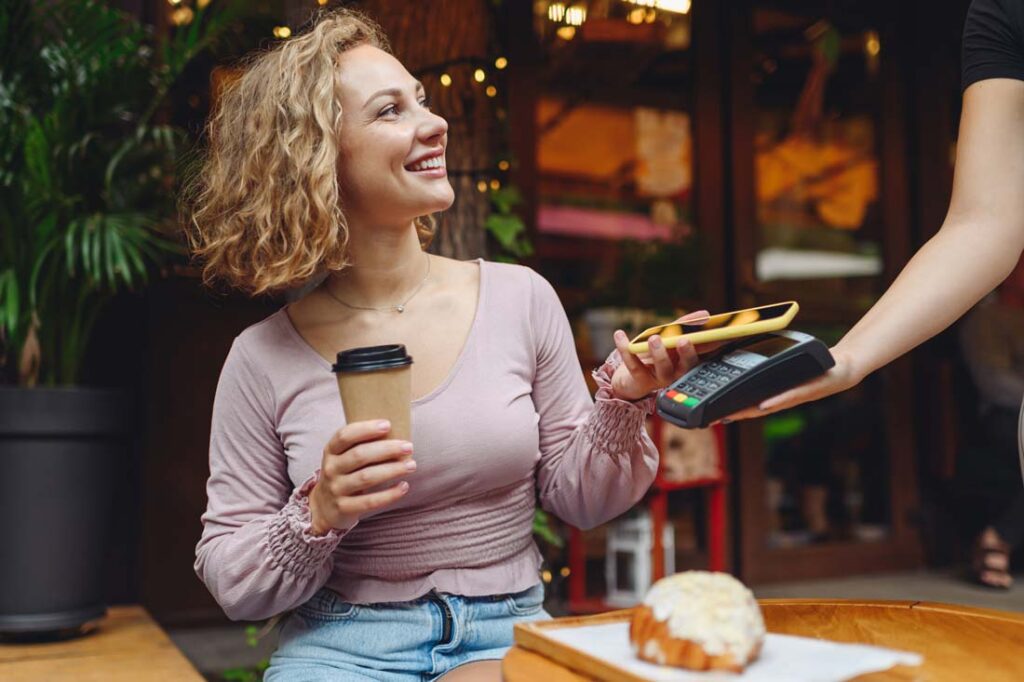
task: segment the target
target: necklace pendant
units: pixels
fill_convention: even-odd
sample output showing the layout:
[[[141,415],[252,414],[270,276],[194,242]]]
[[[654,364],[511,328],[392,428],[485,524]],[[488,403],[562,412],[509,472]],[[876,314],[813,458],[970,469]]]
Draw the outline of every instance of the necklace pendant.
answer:
[[[404,311],[404,307],[403,305],[399,305],[395,307],[395,310],[399,313],[403,313]]]

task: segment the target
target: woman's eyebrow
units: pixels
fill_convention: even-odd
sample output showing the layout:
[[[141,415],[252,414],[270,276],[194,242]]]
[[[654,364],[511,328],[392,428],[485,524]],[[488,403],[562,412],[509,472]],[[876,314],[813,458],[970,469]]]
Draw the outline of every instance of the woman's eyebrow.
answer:
[[[386,88],[378,91],[372,95],[369,98],[364,106],[368,106],[370,104],[376,99],[382,96],[388,96],[399,97],[402,92],[400,88],[391,87],[393,88]],[[416,81],[416,92],[426,91],[421,81]]]

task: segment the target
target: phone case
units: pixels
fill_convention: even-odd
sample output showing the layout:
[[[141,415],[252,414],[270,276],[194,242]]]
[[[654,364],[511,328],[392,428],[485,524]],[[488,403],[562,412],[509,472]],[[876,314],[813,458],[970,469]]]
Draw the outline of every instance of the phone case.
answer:
[[[774,331],[786,328],[799,310],[799,305],[793,301],[760,306],[748,310],[756,310],[786,303],[790,303],[790,308],[784,315],[774,318],[744,324],[694,332],[689,334],[663,335],[662,340],[666,348],[675,348],[683,339],[687,339],[694,345],[702,344],[737,338]],[[649,353],[648,341],[629,343],[628,350],[634,354]],[[682,324],[681,319],[668,323],[666,332],[671,331],[671,326],[678,324],[678,331],[682,332]],[[739,311],[729,311],[734,313]]]

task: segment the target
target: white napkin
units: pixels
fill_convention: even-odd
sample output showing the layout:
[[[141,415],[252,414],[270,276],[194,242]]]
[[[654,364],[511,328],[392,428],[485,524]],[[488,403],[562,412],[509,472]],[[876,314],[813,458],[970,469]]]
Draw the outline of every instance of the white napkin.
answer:
[[[759,656],[742,674],[718,672],[696,672],[650,664],[635,658],[629,643],[629,622],[619,622],[609,624],[547,629],[544,635],[653,682],[837,682],[871,672],[886,670],[898,664],[915,666],[923,663],[923,657],[918,654],[867,645],[842,643],[825,640],[769,633]]]

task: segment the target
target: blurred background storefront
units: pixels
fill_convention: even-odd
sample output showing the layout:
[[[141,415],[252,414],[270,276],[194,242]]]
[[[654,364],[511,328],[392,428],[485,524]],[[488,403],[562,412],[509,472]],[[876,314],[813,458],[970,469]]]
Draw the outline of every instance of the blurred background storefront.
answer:
[[[369,0],[358,4],[382,22],[396,50],[451,125],[448,165],[458,202],[442,223],[433,248],[444,255],[514,260],[532,266],[554,284],[574,324],[582,367],[595,366],[609,350],[611,332],[698,308],[719,311],[793,299],[803,308],[793,326],[833,343],[869,308],[911,255],[941,225],[949,195],[959,104],[959,43],[967,2],[640,0],[538,1],[446,0],[419,3]],[[962,560],[979,521],[972,501],[958,498],[958,459],[968,446],[969,385],[953,330],[874,375],[854,390],[805,407],[724,429],[721,467],[728,484],[725,565],[752,584],[947,565]],[[191,569],[205,498],[210,407],[220,368],[233,336],[283,303],[203,290],[196,269],[183,261],[142,293],[121,295],[101,319],[86,374],[94,383],[132,386],[140,402],[135,454],[126,469],[119,496],[119,544],[110,562],[114,600],[140,601],[164,622],[178,623],[223,617]],[[299,32],[318,2],[250,2],[230,40],[194,64],[173,95],[167,119],[196,133],[237,55]],[[675,568],[705,565],[709,540],[703,492],[682,490],[667,497]],[[187,0],[125,0],[120,6],[164,32],[187,30],[199,9]],[[584,534],[584,554],[598,592],[607,549],[607,528]],[[548,546],[553,590],[568,590],[567,549]],[[669,428],[658,430],[662,451],[699,451],[688,434]]]

